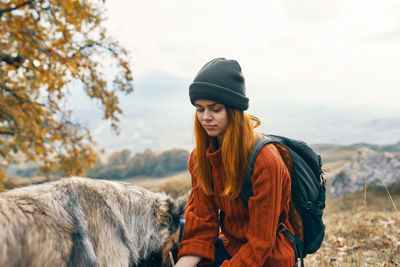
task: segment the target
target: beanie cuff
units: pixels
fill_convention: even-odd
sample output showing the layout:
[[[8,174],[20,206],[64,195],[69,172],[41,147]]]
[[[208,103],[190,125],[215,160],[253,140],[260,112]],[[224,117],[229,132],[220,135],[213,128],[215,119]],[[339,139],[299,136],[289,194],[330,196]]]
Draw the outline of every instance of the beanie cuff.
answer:
[[[229,107],[241,110],[247,110],[249,106],[249,99],[246,97],[229,89],[212,83],[202,82],[193,82],[189,88],[189,94],[191,102],[194,106],[197,99],[206,99],[215,101]]]

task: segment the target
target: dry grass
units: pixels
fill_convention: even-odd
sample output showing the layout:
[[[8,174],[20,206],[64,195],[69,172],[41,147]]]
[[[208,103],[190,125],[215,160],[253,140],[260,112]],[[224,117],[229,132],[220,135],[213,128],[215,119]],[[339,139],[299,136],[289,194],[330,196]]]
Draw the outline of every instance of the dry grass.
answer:
[[[326,235],[322,246],[317,253],[307,256],[305,260],[305,266],[345,266],[400,266],[400,215],[394,207],[400,205],[400,194],[398,194],[399,187],[395,187],[391,198],[386,194],[381,193],[386,189],[378,188],[373,188],[337,199],[328,199],[326,211],[324,215],[324,222],[326,225]]]
[[[365,212],[344,211],[340,212],[332,212],[325,217],[326,229],[326,236],[323,245],[316,254],[307,256],[305,260],[306,266],[400,266],[400,233],[399,229],[400,221],[399,215],[395,213],[383,212]]]
[[[176,198],[183,195],[191,189],[191,185],[189,181],[181,180],[171,180],[169,181],[168,181],[160,187],[159,187],[157,191],[162,192],[164,192],[170,195],[174,198]]]
[[[162,191],[166,193],[171,195],[172,197],[176,197],[185,194],[190,188],[190,175],[188,171],[184,172],[181,172],[174,175],[162,178],[156,178],[144,177],[125,180],[123,181],[136,184],[143,187],[155,192],[160,192]]]
[[[5,181],[5,188],[8,190],[15,188],[20,187],[28,186],[29,185],[43,182],[48,180],[49,179],[43,176],[35,176],[33,177],[26,178],[18,177],[7,177]]]
[[[319,149],[315,150],[320,154],[324,161],[324,163],[328,163],[338,161],[346,161],[350,160],[353,154],[355,153],[356,149],[350,148],[342,147],[338,147],[325,150],[321,149]]]

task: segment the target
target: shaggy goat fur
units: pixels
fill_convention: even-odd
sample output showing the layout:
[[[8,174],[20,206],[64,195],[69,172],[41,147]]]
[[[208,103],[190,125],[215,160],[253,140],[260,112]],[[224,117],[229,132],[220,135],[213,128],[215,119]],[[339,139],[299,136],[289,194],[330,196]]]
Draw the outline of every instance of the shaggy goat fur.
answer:
[[[121,182],[75,177],[16,189],[0,194],[0,266],[100,266],[134,266],[154,253],[164,250],[165,255],[176,241],[176,235],[179,225],[179,219],[184,210],[183,206],[178,207],[172,198],[162,193],[154,193],[140,187]]]

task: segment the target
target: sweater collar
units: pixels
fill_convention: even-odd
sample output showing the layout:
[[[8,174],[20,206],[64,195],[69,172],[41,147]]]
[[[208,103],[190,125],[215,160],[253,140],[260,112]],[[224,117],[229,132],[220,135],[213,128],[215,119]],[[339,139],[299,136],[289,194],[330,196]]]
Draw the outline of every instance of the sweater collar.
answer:
[[[222,148],[218,148],[220,149],[214,151],[215,147],[215,144],[212,142],[210,142],[210,144],[206,152],[206,155],[209,160],[212,167],[213,169],[218,168],[223,166],[222,161]]]

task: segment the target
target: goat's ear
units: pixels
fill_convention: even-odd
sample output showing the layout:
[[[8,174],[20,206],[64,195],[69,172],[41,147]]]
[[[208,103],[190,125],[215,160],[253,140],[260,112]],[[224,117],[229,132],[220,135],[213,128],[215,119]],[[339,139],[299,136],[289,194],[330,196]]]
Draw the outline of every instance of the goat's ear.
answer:
[[[187,201],[190,194],[190,190],[188,193],[176,199],[169,198],[168,201],[168,212],[170,217],[169,218],[171,225],[169,226],[174,227],[179,227],[180,219],[184,218],[184,213]]]
[[[179,216],[180,218],[183,217],[186,205],[191,192],[190,189],[186,194],[179,197],[175,200],[176,205],[176,209],[175,214]]]

